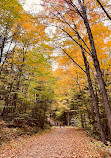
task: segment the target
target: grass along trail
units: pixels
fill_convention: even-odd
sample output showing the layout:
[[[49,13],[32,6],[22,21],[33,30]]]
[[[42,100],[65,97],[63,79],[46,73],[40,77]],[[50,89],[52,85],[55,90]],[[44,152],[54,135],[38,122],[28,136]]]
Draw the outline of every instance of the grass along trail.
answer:
[[[110,156],[105,157],[106,153],[107,153],[107,149],[103,148],[99,146],[97,141],[88,136],[87,136],[86,132],[80,129],[76,128],[67,127],[63,127],[61,128],[57,127],[48,132],[42,134],[29,137],[25,138],[19,138],[14,140],[9,143],[5,144],[1,147],[0,154],[0,158],[109,158]]]

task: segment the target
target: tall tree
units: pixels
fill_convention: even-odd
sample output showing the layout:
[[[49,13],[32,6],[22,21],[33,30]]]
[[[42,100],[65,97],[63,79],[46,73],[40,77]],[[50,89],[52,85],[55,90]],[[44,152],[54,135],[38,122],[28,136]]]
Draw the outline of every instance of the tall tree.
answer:
[[[100,88],[103,101],[103,104],[107,118],[110,131],[111,131],[111,113],[110,106],[109,106],[107,94],[103,77],[101,70],[99,61],[98,59],[96,50],[95,45],[94,38],[92,33],[91,26],[90,26],[87,14],[89,13],[91,21],[96,22],[98,16],[97,11],[93,18],[89,11],[90,9],[94,10],[94,9],[96,5],[94,1],[93,2],[91,6],[90,1],[87,6],[87,4],[84,0],[82,1],[80,0],[76,1],[68,0],[70,1],[65,0],[61,1],[58,1],[54,3],[52,2],[50,2],[50,6],[48,3],[48,7],[51,9],[50,14],[51,19],[55,18],[55,19],[58,23],[58,27],[62,27],[59,25],[61,21],[64,27],[66,23],[68,27],[69,25],[70,30],[69,32],[63,28],[62,29],[68,36],[80,46],[84,51],[88,53],[89,49],[91,51],[89,52],[93,60],[95,69],[97,74]],[[85,41],[82,40],[82,38],[81,39],[83,43],[82,46],[76,39],[75,41],[74,35],[70,34],[70,31],[73,30],[75,31],[73,27],[72,27],[74,23],[80,24],[80,27],[82,24],[82,29],[84,29],[86,30],[89,42],[89,47],[86,48]],[[80,37],[84,36],[82,32],[81,34],[83,35]],[[64,14],[62,13],[64,10]],[[92,13],[93,14],[95,12],[92,12]],[[45,1],[48,2],[50,1]],[[67,21],[66,19],[67,16]],[[88,52],[87,50],[88,48]]]

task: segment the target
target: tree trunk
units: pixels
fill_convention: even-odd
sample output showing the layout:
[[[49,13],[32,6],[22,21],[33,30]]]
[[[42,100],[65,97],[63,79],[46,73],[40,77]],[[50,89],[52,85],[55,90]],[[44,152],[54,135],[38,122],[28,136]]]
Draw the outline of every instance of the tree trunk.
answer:
[[[5,45],[6,37],[4,37],[1,45],[0,56],[0,64],[2,62],[3,50]]]
[[[89,84],[89,88],[91,97],[93,101],[93,105],[95,110],[96,116],[97,124],[100,134],[102,142],[105,143],[106,142],[105,135],[103,131],[100,117],[98,103],[98,99],[94,92],[94,91],[91,79],[90,75],[89,66],[87,59],[84,52],[82,48],[81,49],[81,50],[84,62],[86,72],[88,84]],[[80,39],[79,34],[77,34],[79,41]],[[75,26],[76,31],[77,29],[75,24]]]
[[[67,126],[69,126],[69,112],[67,112]]]
[[[85,111],[83,115],[84,125],[85,129],[87,129],[86,118]]]
[[[83,129],[84,127],[84,125],[83,116],[81,112],[80,113],[81,125]]]
[[[87,104],[85,104],[85,105],[87,109],[87,113],[89,122],[92,126],[94,132],[96,130],[95,123],[95,117],[94,112],[94,108],[95,107],[91,106],[91,111],[89,110]]]
[[[86,8],[83,4],[81,7],[83,13],[83,17],[84,23],[86,28],[90,43],[91,49],[92,58],[93,60],[95,69],[97,74],[100,87],[101,94],[102,96],[103,104],[105,111],[108,122],[108,125],[111,133],[111,111],[108,101],[107,93],[105,87],[105,85],[102,74],[100,67],[99,61],[98,60],[95,46],[92,33],[91,30],[87,17]]]
[[[91,79],[89,69],[89,65],[87,61],[87,59],[83,50],[82,53],[84,61],[86,72],[88,82],[89,86],[90,94],[93,100],[93,103],[95,110],[97,122],[101,137],[102,142],[105,143],[106,142],[104,133],[102,127],[99,113],[98,100],[94,92]]]
[[[1,116],[5,119],[9,118],[8,117],[9,111],[9,95],[6,95],[4,100],[5,102],[5,103]]]

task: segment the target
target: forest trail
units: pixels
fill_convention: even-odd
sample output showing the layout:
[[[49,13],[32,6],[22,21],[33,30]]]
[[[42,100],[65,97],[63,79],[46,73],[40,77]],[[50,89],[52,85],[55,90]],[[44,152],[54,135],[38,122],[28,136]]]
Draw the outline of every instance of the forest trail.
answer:
[[[0,153],[0,158],[103,158],[102,153],[94,142],[95,140],[88,136],[87,136],[86,132],[80,129],[64,127],[61,128],[57,127],[48,132],[38,135],[32,136],[26,139],[27,138],[17,138],[16,141],[14,140],[5,146],[2,147]]]

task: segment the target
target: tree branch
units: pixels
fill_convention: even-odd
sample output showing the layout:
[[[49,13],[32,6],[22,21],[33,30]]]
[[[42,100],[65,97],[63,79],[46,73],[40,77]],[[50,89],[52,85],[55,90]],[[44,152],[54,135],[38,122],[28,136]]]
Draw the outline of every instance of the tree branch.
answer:
[[[73,59],[64,49],[60,47],[62,50],[73,62],[74,63],[85,73],[87,72]]]
[[[106,15],[111,21],[111,17],[107,12],[102,4],[99,0],[96,0],[99,4]]]

